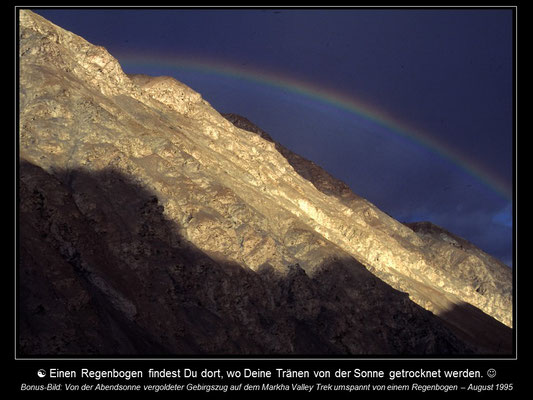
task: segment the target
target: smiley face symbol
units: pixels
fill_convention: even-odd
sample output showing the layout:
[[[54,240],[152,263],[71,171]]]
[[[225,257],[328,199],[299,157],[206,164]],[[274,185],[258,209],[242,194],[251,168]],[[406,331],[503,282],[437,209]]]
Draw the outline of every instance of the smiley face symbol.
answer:
[[[39,369],[37,373],[38,377],[43,378],[46,376],[46,371],[43,369]]]
[[[494,378],[496,375],[496,370],[492,368],[490,368],[487,372],[487,376],[490,378]]]

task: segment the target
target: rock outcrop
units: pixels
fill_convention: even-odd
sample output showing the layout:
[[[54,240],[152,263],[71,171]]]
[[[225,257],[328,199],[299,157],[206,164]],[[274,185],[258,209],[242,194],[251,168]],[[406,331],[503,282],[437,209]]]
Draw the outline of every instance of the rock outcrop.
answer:
[[[110,53],[26,10],[20,10],[19,170],[19,349],[21,354],[436,354],[512,353],[512,297],[510,269],[456,237],[421,225],[406,226],[388,216],[318,166],[274,142],[270,136],[239,115],[220,115],[197,92],[172,78],[125,74]],[[483,327],[491,327],[491,337]]]

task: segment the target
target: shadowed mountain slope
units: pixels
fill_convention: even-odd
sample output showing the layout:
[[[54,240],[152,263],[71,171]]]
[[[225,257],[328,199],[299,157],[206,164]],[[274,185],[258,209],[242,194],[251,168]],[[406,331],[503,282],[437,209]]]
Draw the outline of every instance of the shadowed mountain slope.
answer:
[[[56,177],[31,164],[23,162],[20,169],[20,348],[22,354],[288,354],[467,354],[472,351],[443,326],[437,318],[374,276],[353,258],[339,251],[339,257],[321,265],[311,278],[297,264],[289,265],[284,275],[267,266],[254,271],[233,263],[211,258],[180,236],[178,227],[166,218],[157,196],[110,168],[95,173],[81,170],[56,171]],[[84,211],[78,205],[82,202],[91,205],[90,212]],[[70,188],[65,182],[70,177]]]

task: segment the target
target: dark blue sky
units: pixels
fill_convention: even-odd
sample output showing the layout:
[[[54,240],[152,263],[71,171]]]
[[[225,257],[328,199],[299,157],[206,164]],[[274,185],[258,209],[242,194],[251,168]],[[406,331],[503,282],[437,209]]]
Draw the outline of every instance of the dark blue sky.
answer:
[[[233,112],[245,116],[292,150],[313,160],[350,185],[352,189],[400,221],[429,220],[465,238],[508,264],[512,265],[512,246],[513,96],[513,13],[511,9],[493,8],[463,9],[266,9],[163,9],[40,9],[35,11],[58,25],[83,37],[91,43],[104,46],[121,64],[125,72],[172,76],[195,89],[220,112]],[[444,144],[466,160],[462,168],[434,151],[353,113],[285,89],[230,75],[160,63],[160,57],[185,61],[212,60],[215,65],[230,65],[246,71],[262,71],[272,77],[288,78],[361,102]],[[472,165],[480,166],[485,180],[465,172]],[[494,189],[496,183],[508,190],[504,195]]]

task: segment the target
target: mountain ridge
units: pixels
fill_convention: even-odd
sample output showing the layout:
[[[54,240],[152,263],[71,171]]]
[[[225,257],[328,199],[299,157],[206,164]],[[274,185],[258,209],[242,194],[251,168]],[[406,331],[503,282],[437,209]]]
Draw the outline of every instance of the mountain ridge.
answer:
[[[321,168],[275,143],[267,133],[237,115],[220,115],[197,92],[173,78],[125,74],[116,60],[102,47],[96,47],[28,10],[20,10],[20,149],[22,193],[20,221],[30,221],[21,242],[39,244],[42,253],[61,260],[61,273],[31,256],[31,246],[24,249],[24,270],[29,275],[49,272],[48,283],[65,295],[61,307],[49,298],[48,290],[30,278],[24,292],[37,303],[39,296],[48,298],[50,311],[70,305],[68,290],[56,281],[79,282],[84,301],[73,306],[94,309],[87,318],[98,320],[98,307],[115,325],[118,337],[127,337],[130,344],[119,351],[220,352],[224,347],[234,352],[292,352],[298,335],[304,335],[317,353],[361,354],[511,352],[512,305],[511,275],[490,259],[472,253],[453,265],[457,248],[436,244],[378,209]],[[475,327],[461,330],[465,315],[477,315],[483,326],[496,326],[502,338],[496,343],[470,335]],[[163,331],[149,313],[157,304],[169,314],[179,314],[168,329],[175,334],[170,346],[161,346]],[[23,341],[26,353],[53,351],[41,337],[28,334]],[[207,323],[195,326],[189,314],[176,311],[176,298],[180,304],[199,303],[190,309],[205,316]],[[94,248],[107,249],[110,270],[122,270],[126,275],[116,276],[99,268]],[[52,201],[56,196],[34,184],[35,180],[54,187],[73,211],[62,215],[61,207]],[[71,315],[65,341],[72,344],[84,323]],[[165,282],[155,304],[148,285],[155,282],[146,271],[151,271]],[[275,324],[278,334],[261,332],[265,327],[257,314],[273,321],[279,311],[283,323]],[[93,237],[93,248],[68,238],[62,229]],[[42,309],[36,303],[24,306],[28,333],[33,330],[30,315]],[[449,274],[454,265],[470,270],[478,281]],[[182,261],[179,268],[161,254],[192,260],[189,272]],[[231,281],[234,273],[252,286],[248,294]],[[114,188],[122,187],[137,207],[113,195]],[[215,333],[225,332],[217,345],[210,346],[207,339]],[[141,331],[142,343],[134,344],[127,331]],[[330,300],[319,284],[332,288],[339,300]],[[90,352],[97,352],[99,333],[94,331]],[[231,316],[229,304],[239,304],[240,317]],[[383,303],[376,305],[366,298],[375,287],[381,288],[371,296]],[[405,307],[386,312],[386,307],[395,302]],[[265,347],[251,340],[254,335],[264,338]],[[208,297],[192,289],[200,282]],[[443,268],[438,261],[447,256],[451,264]],[[121,279],[139,288],[132,293]],[[216,304],[214,293],[221,293],[220,301],[227,305]],[[244,336],[236,327],[251,326]],[[58,352],[73,350],[63,342]],[[369,313],[350,309],[354,303]],[[85,224],[69,223],[69,215]],[[290,305],[289,311],[282,311],[278,304]],[[211,267],[201,269],[196,259]],[[192,334],[178,328],[182,322]],[[378,331],[381,339],[369,340]],[[220,321],[226,322],[231,329],[222,328]],[[78,273],[68,273],[69,264]],[[370,325],[361,329],[361,320]],[[428,336],[415,335],[417,329]]]

